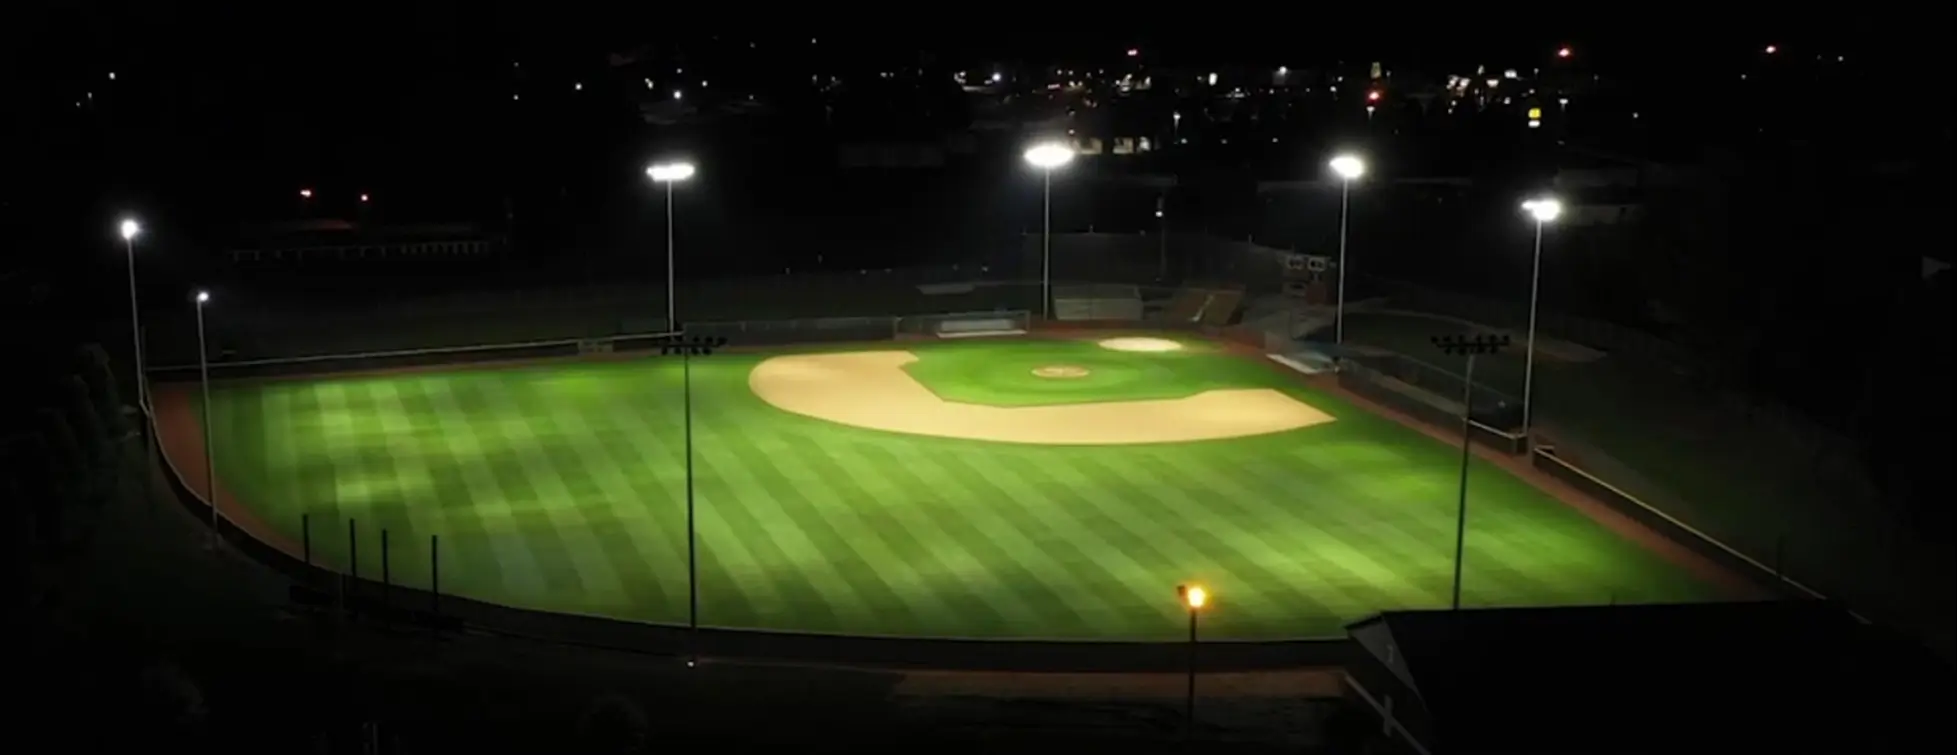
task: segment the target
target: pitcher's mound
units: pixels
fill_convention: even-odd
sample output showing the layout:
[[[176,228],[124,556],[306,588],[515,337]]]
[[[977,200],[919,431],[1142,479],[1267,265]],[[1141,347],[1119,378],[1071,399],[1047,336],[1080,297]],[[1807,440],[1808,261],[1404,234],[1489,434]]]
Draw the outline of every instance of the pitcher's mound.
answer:
[[[1161,352],[1176,351],[1183,348],[1182,344],[1168,339],[1147,337],[1119,337],[1100,340],[1098,345],[1108,350],[1131,352]]]
[[[1087,376],[1091,373],[1087,368],[1071,365],[1050,365],[1036,368],[1031,372],[1035,377],[1055,379],[1082,378]]]

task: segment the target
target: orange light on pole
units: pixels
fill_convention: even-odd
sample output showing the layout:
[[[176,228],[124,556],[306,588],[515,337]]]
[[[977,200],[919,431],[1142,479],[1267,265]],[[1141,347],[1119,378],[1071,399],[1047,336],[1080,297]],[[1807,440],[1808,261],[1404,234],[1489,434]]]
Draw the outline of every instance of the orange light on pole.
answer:
[[[1183,584],[1177,587],[1178,594],[1188,611],[1189,621],[1189,649],[1185,712],[1185,735],[1193,733],[1196,695],[1196,681],[1198,649],[1198,618],[1201,609],[1207,605],[1209,597],[1205,588],[1199,585]]]

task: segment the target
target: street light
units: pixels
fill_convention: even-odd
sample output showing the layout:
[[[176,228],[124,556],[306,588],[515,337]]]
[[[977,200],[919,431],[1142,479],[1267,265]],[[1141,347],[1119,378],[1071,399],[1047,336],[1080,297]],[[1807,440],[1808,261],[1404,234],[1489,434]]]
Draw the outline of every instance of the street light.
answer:
[[[1534,345],[1538,310],[1540,273],[1545,225],[1556,220],[1563,210],[1561,202],[1553,197],[1542,197],[1523,202],[1522,207],[1535,221],[1529,312],[1525,351],[1525,376],[1523,404],[1522,430],[1525,441],[1531,437],[1533,372]]]
[[[1343,345],[1343,308],[1345,287],[1349,194],[1350,184],[1364,175],[1367,166],[1361,158],[1350,154],[1342,154],[1332,159],[1328,165],[1341,178],[1341,197],[1339,231],[1339,250],[1337,296],[1335,319],[1335,340],[1338,345]]]
[[[1177,591],[1188,612],[1189,620],[1189,646],[1185,712],[1185,734],[1193,733],[1195,708],[1198,638],[1198,618],[1200,611],[1208,602],[1207,590],[1200,585],[1184,584],[1178,586]]]
[[[674,219],[674,187],[677,183],[689,180],[696,172],[695,165],[686,162],[653,163],[645,172],[654,181],[665,185],[666,189],[667,272],[667,331],[677,330],[676,317]]]
[[[1042,320],[1050,318],[1050,261],[1051,221],[1051,180],[1054,171],[1070,162],[1076,154],[1070,146],[1057,142],[1044,142],[1029,148],[1024,154],[1024,160],[1043,171],[1043,199],[1042,296]]]
[[[206,486],[207,504],[210,508],[210,547],[214,549],[219,545],[218,520],[218,492],[215,486],[215,451],[213,443],[212,407],[205,330],[205,306],[211,298],[207,291],[199,290],[194,295],[199,354],[200,377],[202,396],[202,414],[206,467]]]

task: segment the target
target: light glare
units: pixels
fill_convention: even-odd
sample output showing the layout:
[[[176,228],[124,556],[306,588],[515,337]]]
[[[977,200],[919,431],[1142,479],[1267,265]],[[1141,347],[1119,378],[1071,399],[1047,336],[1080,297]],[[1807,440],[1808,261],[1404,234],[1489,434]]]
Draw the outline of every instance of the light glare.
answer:
[[[121,236],[126,240],[131,240],[141,233],[140,225],[134,219],[123,219],[119,225],[119,231]]]
[[[646,172],[651,179],[658,182],[676,182],[688,180],[695,174],[696,170],[694,165],[688,162],[658,163],[649,167]]]
[[[1532,217],[1540,223],[1552,222],[1559,217],[1563,209],[1561,202],[1554,198],[1540,198],[1524,202],[1522,206]]]
[[[196,302],[201,305],[207,303],[210,299],[210,294],[206,291],[201,290],[196,293],[195,298]]]
[[[1192,610],[1203,608],[1207,602],[1207,593],[1204,587],[1193,585],[1188,585],[1182,591],[1182,596],[1186,605]]]
[[[1039,168],[1050,170],[1058,168],[1065,165],[1073,159],[1075,153],[1069,146],[1056,142],[1049,142],[1036,145],[1028,149],[1024,154],[1026,161]]]
[[[1332,159],[1329,164],[1332,170],[1344,180],[1354,180],[1359,178],[1364,174],[1366,167],[1364,162],[1361,158],[1351,155],[1341,155]]]

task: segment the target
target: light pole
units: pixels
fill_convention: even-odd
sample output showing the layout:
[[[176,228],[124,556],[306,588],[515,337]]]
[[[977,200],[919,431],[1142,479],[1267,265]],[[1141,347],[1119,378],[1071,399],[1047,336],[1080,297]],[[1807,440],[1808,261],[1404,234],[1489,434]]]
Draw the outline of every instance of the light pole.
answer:
[[[146,379],[135,270],[133,239],[141,233],[141,225],[133,218],[125,218],[119,222],[119,232],[124,241],[127,264],[133,351],[139,420],[145,445],[145,457],[141,467],[145,489],[147,495],[153,482],[151,467],[155,458],[155,432],[149,416],[151,411]]]
[[[1189,623],[1188,660],[1185,711],[1185,735],[1193,734],[1196,696],[1196,681],[1199,639],[1198,634],[1198,619],[1200,610],[1206,606],[1208,597],[1206,589],[1199,585],[1185,584],[1178,586],[1177,591],[1188,612]]]
[[[661,346],[661,355],[679,354],[682,358],[683,446],[685,474],[685,506],[688,576],[688,609],[689,649],[688,666],[693,668],[698,658],[699,603],[696,514],[695,495],[693,433],[690,360],[693,355],[708,355],[726,344],[725,338],[689,338],[682,334],[674,334],[666,338]]]
[[[1075,153],[1070,146],[1057,142],[1045,142],[1029,148],[1024,154],[1024,160],[1043,171],[1043,198],[1042,291],[1041,311],[1043,320],[1050,318],[1050,304],[1051,180],[1054,171],[1072,160]]]
[[[1467,486],[1473,427],[1472,416],[1473,378],[1475,362],[1478,355],[1497,353],[1508,345],[1510,340],[1507,335],[1479,335],[1475,336],[1436,336],[1431,341],[1445,353],[1466,356],[1462,410],[1462,434],[1460,476],[1457,509],[1457,524],[1451,605],[1454,610],[1460,609],[1464,557]]]
[[[1335,317],[1335,343],[1343,345],[1343,310],[1347,272],[1346,262],[1348,227],[1349,191],[1352,182],[1364,174],[1366,166],[1362,159],[1353,155],[1345,154],[1333,158],[1328,165],[1341,179],[1341,196],[1339,226],[1339,248],[1337,294]]]
[[[1560,217],[1563,208],[1559,200],[1548,196],[1523,202],[1522,206],[1535,221],[1535,226],[1529,309],[1525,353],[1525,378],[1523,396],[1522,432],[1525,440],[1531,439],[1534,340],[1538,313],[1540,275],[1543,245],[1544,226]]]
[[[211,401],[204,310],[210,298],[209,292],[200,290],[194,296],[199,353],[199,361],[202,398],[202,418],[206,463],[206,490],[210,512],[210,546],[214,549],[219,545],[218,520],[218,494],[215,484],[215,450],[213,444],[212,405]]]
[[[674,184],[690,179],[696,172],[695,166],[687,162],[668,162],[655,164],[647,168],[646,173],[655,182],[664,184],[666,191],[665,211],[666,215],[667,263],[666,267],[667,289],[667,331],[677,331],[676,321],[675,250],[674,221]]]

